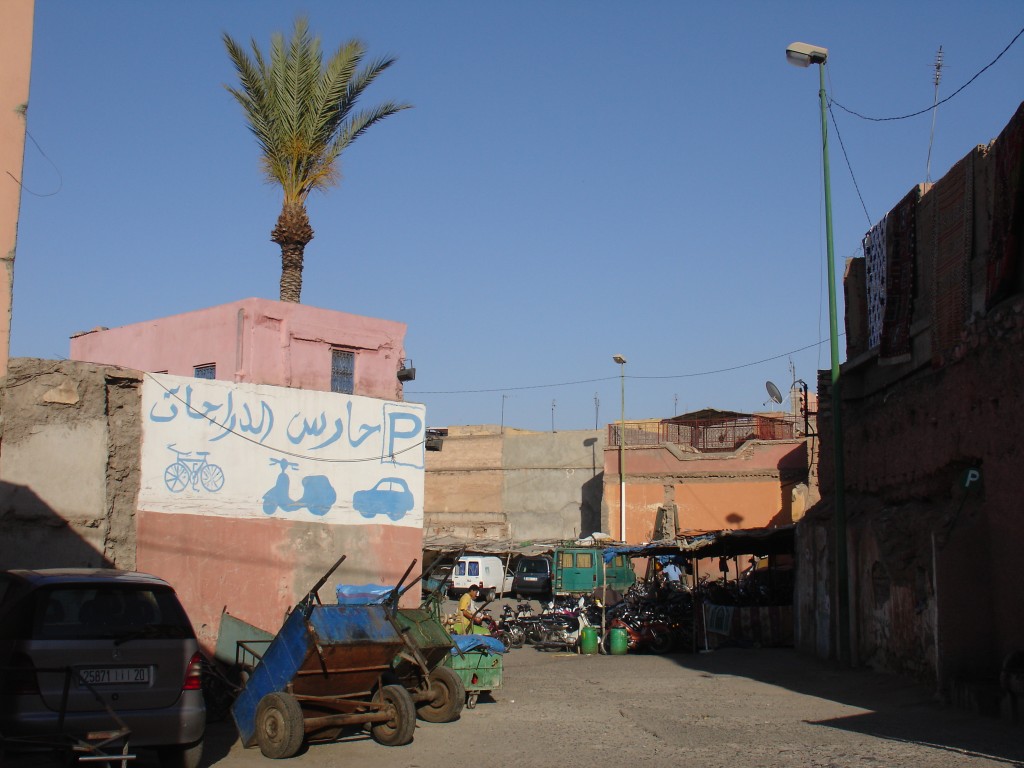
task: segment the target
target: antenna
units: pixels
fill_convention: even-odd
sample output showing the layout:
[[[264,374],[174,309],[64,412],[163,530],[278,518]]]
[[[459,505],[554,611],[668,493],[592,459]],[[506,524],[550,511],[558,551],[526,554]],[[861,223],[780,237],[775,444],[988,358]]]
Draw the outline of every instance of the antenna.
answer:
[[[777,404],[781,404],[783,400],[781,393],[777,386],[770,380],[764,384],[769,395],[771,401]]]
[[[930,167],[936,120],[938,100],[939,85],[941,81],[941,72],[943,65],[943,50],[941,44],[937,52],[934,64],[934,95],[932,113],[932,120],[926,167],[926,182],[931,182]]]

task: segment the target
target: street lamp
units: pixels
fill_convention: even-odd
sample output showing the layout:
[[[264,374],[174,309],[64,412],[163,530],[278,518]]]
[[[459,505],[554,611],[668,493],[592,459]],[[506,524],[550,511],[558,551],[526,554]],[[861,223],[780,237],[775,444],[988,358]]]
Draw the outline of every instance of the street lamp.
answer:
[[[619,463],[620,485],[620,533],[622,542],[626,542],[626,492],[624,458],[625,424],[625,403],[624,370],[627,359],[622,355],[613,355],[613,361],[620,365],[621,393],[621,416],[619,438]]]
[[[847,529],[844,496],[844,471],[840,384],[840,374],[833,237],[827,128],[827,109],[824,68],[828,55],[827,48],[794,41],[786,50],[787,60],[796,66],[807,67],[814,63],[819,65],[819,88],[824,182],[831,351],[831,390],[833,434],[837,597],[839,658],[846,666],[851,662],[850,645],[850,626],[848,580]]]

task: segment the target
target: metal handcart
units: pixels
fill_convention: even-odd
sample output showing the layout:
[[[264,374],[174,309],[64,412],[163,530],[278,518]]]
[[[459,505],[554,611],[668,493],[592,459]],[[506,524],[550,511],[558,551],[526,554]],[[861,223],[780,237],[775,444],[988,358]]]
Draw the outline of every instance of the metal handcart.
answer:
[[[391,620],[405,641],[407,647],[394,658],[392,666],[395,676],[409,692],[418,709],[419,717],[428,722],[439,723],[457,720],[467,698],[462,679],[445,663],[454,644],[452,637],[445,628],[434,605],[433,591],[427,591],[420,608],[398,608],[398,600],[420,580],[429,585],[437,564],[406,586],[400,587],[415,564],[415,559],[396,588],[390,592],[387,601],[391,609]]]
[[[501,687],[503,675],[503,647],[497,639],[482,635],[456,635],[452,637],[456,644],[446,659],[445,664],[460,677],[466,692],[466,707],[472,709],[476,706],[479,696]]]
[[[295,755],[307,740],[334,740],[349,726],[368,725],[375,741],[390,747],[412,742],[417,711],[406,688],[393,682],[392,661],[407,645],[391,621],[387,605],[340,606],[322,604],[317,592],[346,557],[342,556],[293,609],[262,654],[250,644],[249,651],[258,659],[231,710],[244,747],[259,746],[265,757],[284,758]]]

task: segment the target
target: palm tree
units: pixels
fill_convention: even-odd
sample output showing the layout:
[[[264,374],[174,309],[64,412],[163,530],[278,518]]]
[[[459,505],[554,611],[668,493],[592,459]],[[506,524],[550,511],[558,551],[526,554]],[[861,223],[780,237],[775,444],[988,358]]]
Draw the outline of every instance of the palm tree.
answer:
[[[283,206],[270,239],[281,247],[282,269],[280,284],[281,301],[300,302],[304,249],[314,235],[304,203],[311,190],[325,190],[339,181],[338,163],[342,152],[372,125],[410,106],[389,101],[367,110],[352,112],[359,98],[375,78],[394,63],[395,58],[378,58],[360,69],[365,50],[363,44],[354,38],[343,44],[324,66],[319,38],[310,37],[307,18],[298,17],[290,41],[277,32],[273,35],[268,65],[255,40],[251,40],[252,58],[226,32],[222,37],[239,77],[240,88],[226,87],[243,108],[249,128],[262,148],[262,168],[267,180],[282,187]]]

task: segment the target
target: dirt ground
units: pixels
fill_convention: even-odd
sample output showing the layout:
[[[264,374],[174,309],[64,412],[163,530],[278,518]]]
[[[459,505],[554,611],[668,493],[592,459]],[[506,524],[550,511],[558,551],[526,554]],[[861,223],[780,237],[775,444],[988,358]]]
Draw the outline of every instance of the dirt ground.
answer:
[[[862,671],[844,671],[797,655],[792,649],[722,649],[708,654],[656,656],[591,656],[539,651],[526,647],[506,655],[502,687],[452,724],[419,724],[413,744],[387,749],[360,735],[344,743],[314,745],[288,763],[300,768],[343,765],[371,765],[375,768],[453,766],[651,766],[671,764],[731,768],[782,766],[846,767],[851,766],[1024,766],[1024,730],[940,706],[922,689],[890,677]],[[267,762],[257,749],[243,750],[230,723],[211,727],[205,764],[226,768],[254,768]]]
[[[845,670],[798,654],[792,649],[721,649],[702,654],[591,656],[537,650],[528,646],[505,655],[503,685],[455,722],[441,725],[419,722],[412,745],[384,748],[358,731],[338,743],[312,745],[286,763],[293,768],[326,768],[340,765],[405,768],[519,766],[699,766],[705,768],[903,766],[951,767],[1024,766],[1024,729],[939,705],[927,690],[890,676],[859,670]],[[258,748],[243,749],[231,720],[209,725],[203,765],[221,768],[270,768]],[[157,768],[154,756],[143,754],[138,768]],[[34,760],[17,766],[42,766]]]

